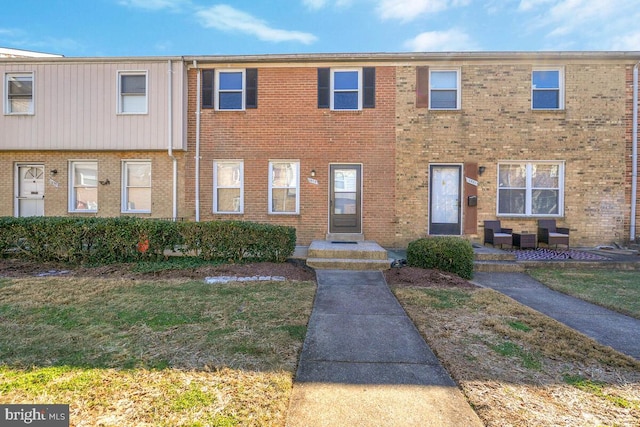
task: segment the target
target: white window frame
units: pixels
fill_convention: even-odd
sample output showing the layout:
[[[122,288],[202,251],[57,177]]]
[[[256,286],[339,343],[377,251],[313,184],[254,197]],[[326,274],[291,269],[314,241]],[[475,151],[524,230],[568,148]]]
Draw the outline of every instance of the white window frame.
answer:
[[[129,70],[125,71],[117,71],[117,97],[118,95],[117,104],[118,108],[117,113],[123,115],[143,115],[148,113],[149,97],[149,89],[148,72],[145,70]],[[140,94],[124,94],[122,91],[122,76],[145,76],[145,91],[144,95]],[[144,111],[125,111],[124,102],[125,97],[133,97],[136,96],[144,97]]]
[[[151,209],[140,209],[130,208],[129,195],[129,188],[148,188],[150,193],[152,192],[153,181],[151,176],[148,186],[135,186],[129,185],[128,178],[128,166],[133,164],[142,165],[148,165],[152,173],[152,160],[131,160],[127,159],[122,161],[122,180],[121,209],[121,213],[151,213]]]
[[[533,67],[531,74],[531,109],[535,111],[560,111],[565,109],[565,83],[564,85],[565,78],[564,67]],[[545,71],[553,71],[558,72],[558,88],[543,88],[539,89],[534,87],[533,78],[535,72],[543,72]],[[558,91],[558,108],[542,108],[534,106],[534,91]]]
[[[35,72],[6,72],[4,76],[4,109],[5,115],[34,115],[35,97]],[[9,81],[15,79],[25,81],[30,80],[32,85],[30,103],[28,111],[24,112],[12,111],[9,92]]]
[[[461,109],[461,70],[458,68],[445,68],[441,69],[437,68],[429,68],[429,109],[439,111],[453,111]],[[450,91],[455,89],[456,93],[456,106],[453,108],[441,108],[433,107],[432,94],[435,91]],[[443,73],[445,72],[451,73],[452,72],[456,73],[456,87],[446,88],[434,88],[432,83],[433,81],[433,74],[438,73]]]
[[[244,160],[215,160],[213,163],[213,192],[214,190],[213,199],[213,212],[217,214],[244,214]],[[218,202],[218,189],[239,189],[238,211],[224,211],[219,209]],[[219,164],[239,165],[239,175],[237,179],[237,185],[219,185],[218,180],[218,166]]]
[[[330,68],[330,110],[337,111],[361,111],[363,108],[363,74],[362,68]],[[356,72],[358,85],[356,89],[335,89],[335,74],[342,72]],[[357,90],[357,108],[335,108],[335,94],[342,92],[353,92]]]
[[[221,69],[223,70],[215,69],[214,100],[214,109],[218,111],[245,111],[246,107],[246,69]],[[241,73],[241,90],[233,89],[234,90],[226,89],[221,89],[220,80],[220,74],[229,74],[231,73]],[[240,108],[220,108],[220,93],[241,93],[241,104]]]
[[[269,214],[280,215],[295,215],[299,214],[300,208],[300,160],[271,160],[269,163],[269,171],[268,206]],[[272,197],[274,189],[291,189],[295,188],[296,192],[296,206],[294,212],[282,212],[273,210],[273,199]],[[296,177],[295,187],[286,186],[287,187],[280,186],[276,187],[273,183],[274,173],[274,164],[279,164],[282,163],[288,163],[293,164]]]
[[[76,206],[78,202],[76,192],[76,188],[96,188],[96,199],[98,196],[98,174],[99,168],[98,161],[94,160],[73,160],[69,162],[69,194],[68,196],[69,204],[68,208],[69,212],[90,213],[94,213],[98,211],[98,206],[92,207],[87,206],[87,209],[80,209]],[[75,171],[77,167],[84,165],[95,165],[96,175],[96,180],[95,185],[89,185],[85,183],[75,183],[76,175]]]
[[[565,161],[503,161],[498,163],[496,203],[496,215],[500,217],[529,217],[552,218],[564,217],[565,170]],[[558,166],[558,214],[547,214],[533,213],[533,201],[532,194],[534,190],[545,189],[538,187],[534,188],[532,176],[533,174],[533,165],[549,165]],[[525,165],[526,170],[525,181],[525,214],[511,213],[500,213],[500,190],[512,189],[522,189],[522,187],[500,187],[500,175],[499,170],[502,165]],[[556,190],[555,187],[546,189],[550,189]]]

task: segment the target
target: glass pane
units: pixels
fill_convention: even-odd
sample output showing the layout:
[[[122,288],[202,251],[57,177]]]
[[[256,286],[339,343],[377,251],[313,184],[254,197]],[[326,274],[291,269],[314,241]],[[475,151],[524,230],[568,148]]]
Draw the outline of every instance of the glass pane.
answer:
[[[559,205],[558,201],[559,191],[557,190],[532,190],[532,214],[548,214],[550,215],[559,213]]]
[[[434,89],[457,89],[457,72],[453,71],[436,72],[431,72],[430,87]]]
[[[432,223],[455,224],[459,221],[459,191],[460,187],[459,176],[459,169],[455,167],[433,167],[431,180],[432,184],[432,190],[431,196],[432,198],[431,207]]]
[[[295,187],[290,189],[272,189],[272,212],[285,212],[296,213],[296,191]]]
[[[151,164],[144,164],[127,164],[127,186],[144,187],[151,187]]]
[[[533,95],[533,108],[538,109],[559,109],[559,90],[534,90]]]
[[[219,75],[219,90],[242,90],[243,85],[242,78],[242,72],[221,72]]]
[[[358,110],[358,92],[334,92],[334,109],[341,110]]]
[[[74,186],[97,186],[97,164],[83,164],[81,165],[75,165],[74,170]]]
[[[240,212],[240,189],[233,188],[229,189],[217,189],[217,206],[218,212]]]
[[[27,98],[14,98],[9,100],[9,107],[11,113],[30,113],[32,110],[32,98],[25,99]]]
[[[334,72],[333,77],[334,77],[333,84],[334,90],[358,90],[359,86],[358,71],[345,71],[343,72]]]
[[[431,102],[430,107],[435,109],[439,108],[446,109],[453,109],[457,108],[457,94],[456,90],[450,91],[437,90],[439,91],[431,91]]]
[[[231,187],[240,186],[241,182],[241,165],[238,163],[217,163],[217,187]]]
[[[151,188],[129,188],[128,191],[127,210],[136,210],[151,211]]]
[[[134,95],[122,95],[122,113],[146,113],[146,96]]]
[[[533,188],[559,188],[559,165],[540,165],[534,164],[532,167],[533,172],[532,179],[532,184]]]
[[[524,188],[526,185],[526,167],[523,163],[523,165],[499,165],[499,187],[509,187]]]
[[[533,71],[533,89],[542,89],[546,88],[557,89],[559,88],[559,71],[555,70],[551,70],[547,71]]]
[[[296,172],[296,168],[294,163],[274,163],[272,169],[272,187],[291,187],[295,188],[297,183]]]
[[[356,193],[343,193],[336,194],[334,205],[334,214],[356,214]]]
[[[499,189],[498,214],[525,214],[525,190],[507,190]]]
[[[238,110],[242,109],[242,92],[225,92],[223,93],[219,93],[219,109],[226,110],[224,109],[233,110]]]
[[[334,188],[335,192],[353,192],[357,191],[357,171],[354,169],[335,169],[334,172]]]
[[[9,79],[8,84],[8,92],[10,96],[16,95],[21,96],[32,96],[32,81],[30,78],[18,77],[14,77]]]
[[[97,210],[98,206],[97,199],[97,188],[93,187],[91,188],[80,187],[75,189],[75,199],[76,203],[75,210]]]
[[[146,94],[146,75],[121,75],[121,94]]]

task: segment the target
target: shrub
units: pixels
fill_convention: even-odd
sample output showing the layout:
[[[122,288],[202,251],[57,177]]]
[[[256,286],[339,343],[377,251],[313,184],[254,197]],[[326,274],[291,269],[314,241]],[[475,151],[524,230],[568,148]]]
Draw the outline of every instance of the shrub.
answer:
[[[431,237],[419,239],[409,243],[407,250],[407,262],[409,266],[436,269],[453,273],[465,279],[471,279],[473,275],[473,263],[474,255],[471,243],[459,237],[446,237]]]

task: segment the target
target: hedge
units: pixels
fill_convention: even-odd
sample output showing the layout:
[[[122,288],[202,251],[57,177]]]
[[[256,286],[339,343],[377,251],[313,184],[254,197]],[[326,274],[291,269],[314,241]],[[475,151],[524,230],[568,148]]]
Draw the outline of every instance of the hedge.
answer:
[[[16,218],[12,217],[0,217],[0,256],[25,258],[40,261],[54,261],[75,264],[104,264],[164,258],[166,250],[180,251],[187,256],[193,256],[209,260],[223,260],[228,262],[255,261],[283,262],[294,253],[296,238],[295,228],[239,221],[183,222],[128,217],[106,218],[42,217]]]
[[[465,279],[471,279],[473,276],[474,262],[474,254],[472,246],[470,242],[462,238],[445,236],[437,236],[420,239],[410,242],[407,248],[407,264],[411,266],[423,268],[437,269],[453,273]]]

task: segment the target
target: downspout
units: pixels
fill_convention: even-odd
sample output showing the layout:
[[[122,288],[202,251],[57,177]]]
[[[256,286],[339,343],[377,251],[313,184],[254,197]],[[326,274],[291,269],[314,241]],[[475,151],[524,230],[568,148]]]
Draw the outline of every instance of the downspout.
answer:
[[[196,60],[194,60],[193,65],[197,73],[196,96],[196,141],[195,164],[195,221],[200,222],[200,133],[201,99],[200,101],[201,93],[201,77]]]
[[[632,109],[633,113],[632,122],[632,181],[631,204],[630,233],[630,241],[634,243],[636,236],[636,215],[637,193],[638,160],[638,77],[638,69],[640,62],[639,62],[634,66],[633,73],[633,105]]]
[[[174,222],[177,218],[177,160],[173,153],[173,98],[172,94],[173,86],[173,79],[172,60],[168,59],[168,64],[168,155],[172,161],[173,172],[172,175],[172,219]]]

